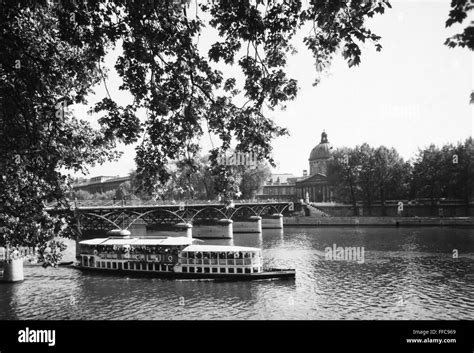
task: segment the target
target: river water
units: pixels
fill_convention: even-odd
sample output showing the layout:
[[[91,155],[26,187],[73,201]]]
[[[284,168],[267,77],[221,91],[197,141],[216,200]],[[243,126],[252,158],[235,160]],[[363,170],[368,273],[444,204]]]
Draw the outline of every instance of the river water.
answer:
[[[64,267],[44,269],[40,267],[25,266],[25,282],[10,284],[0,284],[0,319],[76,319],[80,320],[101,319],[107,320],[138,319],[316,319],[474,319],[474,229],[429,227],[419,228],[398,228],[370,227],[364,228],[329,227],[325,228],[287,228],[283,231],[264,230],[263,234],[236,234],[233,240],[205,240],[210,244],[227,244],[262,247],[266,265],[274,267],[296,268],[296,280],[239,282],[185,281],[119,277],[83,273],[76,269]],[[349,259],[338,260],[327,258],[326,247],[358,247],[362,256],[356,261]],[[74,251],[72,243],[68,257],[72,259]]]

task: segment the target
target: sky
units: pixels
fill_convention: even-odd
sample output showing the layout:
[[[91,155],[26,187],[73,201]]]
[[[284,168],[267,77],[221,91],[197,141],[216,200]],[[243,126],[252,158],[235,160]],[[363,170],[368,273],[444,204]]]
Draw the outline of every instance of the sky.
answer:
[[[322,130],[326,131],[329,141],[333,147],[354,147],[366,142],[375,147],[382,145],[395,148],[404,159],[413,158],[418,149],[433,143],[437,145],[462,141],[474,134],[474,106],[469,104],[469,95],[474,86],[474,58],[470,50],[461,48],[451,49],[443,44],[447,37],[462,30],[467,24],[446,29],[445,24],[450,8],[449,1],[419,1],[400,0],[391,2],[392,7],[385,14],[372,19],[366,24],[374,33],[381,36],[382,52],[377,52],[369,42],[362,47],[361,65],[352,68],[340,57],[336,58],[317,86],[312,85],[317,75],[312,57],[302,43],[303,34],[294,38],[298,53],[288,59],[287,75],[298,80],[299,90],[297,98],[288,103],[285,111],[275,111],[268,113],[279,125],[288,129],[291,135],[279,138],[273,142],[273,156],[277,164],[274,173],[290,173],[301,177],[303,169],[309,169],[308,160],[311,149],[320,142]],[[88,177],[103,175],[126,175],[135,168],[134,155],[134,146],[119,146],[124,153],[120,161],[91,167]],[[120,80],[112,68],[119,52],[115,51],[106,58],[106,65],[110,70],[107,85],[112,98],[124,105],[132,102],[131,95],[119,90]],[[218,37],[214,30],[205,30],[198,41],[201,49],[206,50]],[[89,105],[105,97],[105,90],[102,84],[89,99]],[[203,152],[209,151],[211,144],[206,133],[202,141]],[[223,72],[241,77],[238,68]],[[82,115],[94,124],[97,117]],[[85,112],[86,107],[75,107],[76,112]]]

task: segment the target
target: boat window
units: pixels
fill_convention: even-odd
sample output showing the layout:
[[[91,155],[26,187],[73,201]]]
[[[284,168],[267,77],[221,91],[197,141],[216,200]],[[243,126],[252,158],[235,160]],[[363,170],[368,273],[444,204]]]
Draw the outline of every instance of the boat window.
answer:
[[[111,267],[111,263],[109,262],[107,262],[107,268],[110,269]]]
[[[115,269],[117,268],[117,263],[115,262],[112,263],[112,268]]]
[[[183,266],[185,267],[182,267],[182,272],[183,272],[187,273],[188,271],[188,270],[187,266]]]
[[[188,258],[193,259],[195,258],[195,256],[194,252],[188,252],[190,253],[184,252],[188,254]]]
[[[234,253],[232,252],[228,252],[227,255],[227,259],[234,259]]]
[[[122,270],[122,263],[118,263],[118,269],[121,270]]]
[[[210,258],[213,259],[217,259],[218,257],[218,253],[214,252],[211,252],[210,254]]]
[[[219,272],[222,273],[226,273],[226,269],[222,267],[220,269],[219,267]]]
[[[148,270],[152,271],[154,266],[152,266],[154,265],[150,263],[149,265],[148,263]]]
[[[181,257],[183,258],[187,258],[188,256],[187,257],[188,253],[189,252],[181,252]]]
[[[214,267],[213,269],[212,267],[212,273],[217,273],[218,272],[218,268]]]
[[[196,254],[196,258],[198,259],[202,259],[202,253],[201,252],[197,252]]]
[[[254,274],[256,272],[258,272],[258,267],[254,267],[253,270]]]
[[[241,268],[237,268],[237,273],[243,273],[243,269]]]
[[[125,270],[128,270],[128,263],[124,263],[123,267],[124,267]]]
[[[251,257],[251,253],[247,252],[244,253],[244,258],[246,258],[246,259]]]
[[[100,267],[105,268],[106,267],[105,262],[100,263],[103,265]]]
[[[220,252],[219,255],[219,259],[226,259],[226,253],[224,252]]]
[[[245,268],[245,273],[249,274],[250,272],[251,274],[251,269],[249,268]]]
[[[194,273],[195,272],[195,268],[194,267],[190,267],[189,270],[190,273]]]
[[[205,267],[204,269],[204,273],[210,273],[210,268],[209,267]]]
[[[234,268],[228,268],[228,273],[234,273]]]
[[[202,273],[202,268],[201,267],[197,267],[196,270],[197,273]]]
[[[210,257],[210,253],[208,252],[204,252],[203,255],[204,260],[205,259],[209,259]]]

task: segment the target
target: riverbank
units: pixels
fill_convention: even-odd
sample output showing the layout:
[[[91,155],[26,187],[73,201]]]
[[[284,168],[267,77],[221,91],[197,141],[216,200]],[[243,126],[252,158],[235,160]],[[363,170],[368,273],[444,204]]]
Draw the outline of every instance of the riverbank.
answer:
[[[297,217],[284,217],[284,226],[367,226],[392,226],[396,227],[425,226],[441,226],[474,227],[474,217],[447,217],[443,218],[427,217],[325,217],[303,216]]]

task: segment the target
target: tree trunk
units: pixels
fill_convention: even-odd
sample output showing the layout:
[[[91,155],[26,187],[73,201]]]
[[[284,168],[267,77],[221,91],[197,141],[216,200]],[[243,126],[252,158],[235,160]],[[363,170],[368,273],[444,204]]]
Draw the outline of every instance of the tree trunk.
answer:
[[[355,195],[354,189],[352,183],[350,184],[351,198],[351,199],[353,207],[353,211],[355,217],[356,216],[358,215],[357,209],[357,205]]]
[[[382,216],[386,216],[386,212],[385,197],[384,188],[383,185],[380,189],[381,204],[382,208]]]

